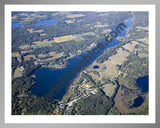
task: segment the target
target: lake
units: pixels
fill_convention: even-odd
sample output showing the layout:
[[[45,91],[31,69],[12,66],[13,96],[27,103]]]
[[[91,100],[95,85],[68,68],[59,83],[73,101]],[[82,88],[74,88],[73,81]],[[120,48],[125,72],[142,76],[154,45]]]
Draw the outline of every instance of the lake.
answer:
[[[147,75],[148,76],[138,78],[136,81],[137,85],[142,91],[144,93],[148,92],[149,86],[149,76]]]
[[[45,20],[37,21],[34,25],[34,26],[45,25],[43,26],[53,25],[57,23],[58,21],[58,19],[49,19]],[[21,28],[22,27],[22,23],[20,22],[13,22],[12,20],[12,28]]]
[[[39,21],[34,24],[36,26],[42,25],[46,26],[56,24],[58,21],[58,19],[46,19],[48,20],[43,20]]]
[[[12,22],[12,28],[21,28],[21,24],[22,26],[21,22]]]
[[[103,50],[99,51],[99,53],[95,55],[95,53],[92,57],[93,58],[89,60],[88,63],[84,64],[83,69],[81,66],[81,69],[78,68],[81,63],[82,65],[82,60],[84,63],[84,57],[89,56],[91,57],[91,52],[93,54],[94,49],[98,47],[99,46],[96,46],[89,51],[90,52],[82,53],[82,54],[71,58],[67,60],[66,59],[66,64],[65,68],[61,69],[57,69],[53,70],[48,68],[42,68],[35,73],[36,77],[36,83],[34,87],[31,92],[31,94],[34,94],[40,96],[49,95],[52,88],[52,87],[57,88],[56,85],[59,85],[59,83],[63,84],[64,87],[62,89],[54,91],[55,96],[53,97],[56,99],[57,99],[61,100],[66,92],[69,86],[73,81],[79,73],[81,71],[82,71],[96,60],[96,58],[103,54],[104,51],[111,47],[115,46],[120,43],[122,43],[119,41],[115,39],[117,38],[113,38],[112,42],[108,43],[108,45],[106,45],[106,42],[102,43],[100,43],[106,47]],[[128,29],[132,24],[131,19],[127,19],[129,20],[125,21],[125,25],[126,25]],[[126,30],[123,31],[120,35],[117,36],[122,36],[122,37],[126,35]],[[72,69],[76,69],[74,71],[74,76],[72,76],[70,72],[74,70]],[[64,78],[64,75],[65,73],[65,76],[68,78]],[[69,79],[68,81],[65,79]],[[115,28],[114,26],[113,31]],[[64,79],[62,80],[63,77]]]

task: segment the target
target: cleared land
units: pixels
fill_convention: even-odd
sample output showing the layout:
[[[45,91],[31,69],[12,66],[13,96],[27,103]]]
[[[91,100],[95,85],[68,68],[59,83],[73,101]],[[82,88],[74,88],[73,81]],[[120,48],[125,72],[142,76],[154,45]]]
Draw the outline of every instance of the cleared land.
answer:
[[[122,50],[122,48],[120,48],[117,50],[117,54],[113,55],[114,56],[109,57],[109,61],[114,65],[118,65],[116,64],[120,65],[124,63],[126,60],[127,62],[127,58],[125,57],[129,56],[130,53],[126,51]]]
[[[114,86],[112,83],[108,83],[110,84],[107,84],[103,86],[103,90],[107,96],[111,97],[114,96],[115,92],[117,88],[117,87],[116,83]]]
[[[19,52],[12,52],[12,57],[19,57],[20,56]]]
[[[131,51],[129,52],[133,52],[135,48],[135,46],[139,43],[135,41],[130,42],[132,43],[128,43],[123,46],[123,48],[126,48],[124,49]]]
[[[23,73],[24,67],[23,66],[18,68],[15,70],[13,77],[15,78],[20,77],[21,77]]]
[[[100,13],[97,15],[102,16],[108,16],[110,14],[108,13]]]
[[[54,41],[52,40],[48,41],[48,39],[46,39],[42,41],[31,42],[34,44],[38,45],[47,44],[54,43]]]
[[[137,41],[141,41],[146,44],[148,45],[149,43],[149,38],[140,38],[142,39],[137,39]]]
[[[70,14],[65,17],[70,18],[74,18],[86,16],[82,14]]]
[[[69,41],[75,39],[75,36],[71,35],[65,35],[67,36],[55,37],[54,38],[54,42],[59,43]]]
[[[67,24],[72,23],[76,22],[75,21],[75,19],[71,19],[73,20],[67,20],[65,21]]]
[[[38,30],[31,29],[27,29],[27,31],[31,32],[29,33],[34,33],[35,32],[40,33],[44,31],[42,29]]]
[[[100,25],[94,25],[94,27],[102,28],[103,27],[108,27],[108,25],[102,25],[98,24]]]
[[[149,39],[147,38],[141,38],[143,39],[138,39],[136,40],[141,41],[144,43],[139,43],[138,46],[140,47],[136,48],[136,51],[138,51],[138,55],[141,59],[142,58],[148,57],[149,47],[148,48],[149,44]]]
[[[30,47],[30,45],[22,45],[18,47],[21,49],[25,49]]]
[[[12,57],[16,57],[19,63],[20,61],[21,63],[21,57],[19,53],[20,52],[13,52],[12,55]]]
[[[40,33],[40,36],[44,36],[48,34],[42,33]]]
[[[34,60],[36,58],[35,55],[28,55],[23,57],[25,58],[24,59],[25,61],[33,59]]]
[[[144,30],[148,30],[148,26],[146,27],[137,26],[136,29],[137,27],[138,31]]]
[[[27,50],[29,51],[25,50],[27,51],[21,51],[22,54],[27,53],[29,53],[33,51],[34,50]]]
[[[63,52],[59,53],[54,52],[50,52],[48,56],[51,56],[49,58],[43,59],[38,59],[39,62],[50,61],[54,60],[63,56]],[[42,56],[42,54],[39,55]],[[44,56],[43,55],[43,57],[44,57]],[[46,57],[46,56],[45,55],[45,57]]]

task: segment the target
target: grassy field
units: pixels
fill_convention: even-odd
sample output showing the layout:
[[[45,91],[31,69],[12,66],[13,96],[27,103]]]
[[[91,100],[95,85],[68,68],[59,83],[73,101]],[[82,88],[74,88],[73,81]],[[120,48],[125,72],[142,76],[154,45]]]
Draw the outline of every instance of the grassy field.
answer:
[[[135,46],[139,43],[135,41],[130,42],[132,43],[128,43],[123,46],[123,48],[126,48],[124,49],[131,51],[129,52],[133,52],[135,48]]]
[[[75,21],[75,19],[71,19],[73,20],[67,20],[65,21],[67,24],[72,23],[76,22]]]
[[[108,60],[100,64],[101,63],[96,63],[96,61],[91,65],[87,68],[87,71],[95,71],[99,72],[99,73],[102,79],[104,77],[108,77],[112,80],[116,78],[118,76],[119,70],[117,66],[117,65],[121,65],[122,64],[126,61],[127,61],[127,58],[125,57],[129,56],[130,53],[126,51],[122,50],[122,48],[118,48],[120,49],[117,49],[117,54],[114,55],[110,57],[109,58]],[[93,69],[94,64],[95,65],[97,65],[100,67],[97,69]]]
[[[19,52],[12,52],[12,57],[16,57],[20,56]]]
[[[136,40],[141,41],[145,43],[145,44],[149,44],[149,38],[140,38],[142,39],[138,39]]]
[[[79,20],[76,21],[78,22],[82,22],[84,20],[81,19]]]
[[[42,41],[31,42],[34,44],[38,45],[47,44],[54,43],[53,40],[48,41],[48,39],[46,39]]]
[[[39,33],[43,32],[43,29],[37,30],[31,29],[27,29],[27,31],[31,32],[29,33],[34,33],[35,32]]]
[[[48,34],[42,33],[40,33],[40,36],[44,36]]]
[[[126,60],[127,62],[127,58],[125,57],[129,56],[130,53],[126,51],[122,50],[122,48],[118,48],[120,49],[117,49],[117,54],[114,55],[108,58],[110,59],[107,61],[109,61],[114,65],[120,65],[124,63]]]
[[[98,24],[100,25],[94,25],[94,27],[100,28],[104,27],[108,27],[108,25],[102,25]]]
[[[110,14],[108,13],[100,13],[97,15],[102,16],[108,16]]]
[[[22,45],[18,47],[21,49],[25,49],[31,47],[28,45]]]
[[[129,52],[125,51],[124,51],[120,48],[118,49],[117,50],[117,54],[114,55],[110,57],[109,58],[108,60],[104,62],[106,65],[106,70],[102,70],[103,72],[99,74],[105,75],[106,74],[108,78],[109,76],[110,80],[113,80],[118,76],[119,70],[117,66],[117,65],[121,65],[122,64],[126,61],[127,61],[127,58],[125,57],[129,56]]]
[[[33,30],[35,29],[27,29],[28,32],[33,33]]]
[[[65,17],[70,18],[74,18],[86,16],[82,14],[70,14]]]
[[[82,36],[94,36],[96,34],[92,32],[87,32],[79,35]]]
[[[114,96],[115,93],[118,86],[116,85],[118,84],[114,84],[114,86],[112,83],[108,83],[110,84],[107,84],[103,86],[103,90],[107,96],[111,97]]]
[[[21,51],[22,54],[27,53],[29,53],[33,51],[34,50],[27,50],[25,51]]]
[[[149,29],[148,26],[146,27],[137,26],[136,29],[137,27],[138,31],[144,30],[148,30]]]
[[[24,67],[23,66],[18,68],[15,70],[13,77],[15,78],[20,77],[21,77],[23,73]]]
[[[36,30],[32,31],[35,32],[39,33],[43,32],[43,29],[39,29],[41,30]]]
[[[138,51],[138,55],[141,59],[142,58],[148,57],[149,47],[149,39],[147,38],[143,38],[141,39],[137,39],[137,41],[140,41],[144,43],[139,43],[138,45],[139,47],[135,50]]]
[[[65,35],[67,36],[56,37],[55,36],[53,41],[57,43],[59,43],[69,41],[75,39],[75,36],[71,35]]]
[[[12,52],[12,57],[16,57],[19,63],[20,61],[21,63],[21,57],[19,53],[17,52]]]
[[[38,60],[39,62],[50,61],[54,60],[63,56],[63,52],[59,53],[54,52],[50,52],[48,56],[50,58],[44,59],[40,59]],[[45,57],[46,57],[46,56],[45,55]]]
[[[149,57],[149,55],[145,53],[140,53],[137,55],[141,58]]]

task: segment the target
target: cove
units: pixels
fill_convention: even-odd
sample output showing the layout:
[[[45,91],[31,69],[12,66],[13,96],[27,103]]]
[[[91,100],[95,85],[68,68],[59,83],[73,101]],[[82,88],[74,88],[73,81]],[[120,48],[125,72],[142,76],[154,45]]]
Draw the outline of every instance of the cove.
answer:
[[[36,81],[35,85],[32,90],[31,93],[32,94],[36,94],[34,95],[40,96],[51,95],[50,92],[51,88],[52,90],[51,86],[57,88],[56,85],[60,82],[64,84],[65,86],[61,89],[57,91],[56,89],[54,92],[55,95],[54,98],[55,99],[61,100],[66,92],[69,86],[73,81],[79,73],[80,72],[82,71],[96,60],[96,58],[103,54],[104,51],[111,47],[115,46],[120,43],[122,43],[119,41],[115,39],[117,38],[112,38],[112,42],[111,42],[106,45],[107,43],[105,42],[101,43],[106,47],[97,54],[95,55],[94,53],[94,56],[80,71],[76,72],[75,76],[73,77],[68,81],[66,81],[62,80],[63,75],[68,73],[77,65],[83,60],[84,60],[83,56],[88,56],[89,54],[89,52],[91,52],[93,53],[94,48],[98,47],[97,45],[88,52],[80,54],[80,55],[73,57],[67,60],[66,59],[66,64],[65,68],[59,69],[54,69],[54,70],[47,68],[42,68],[35,73],[36,77]],[[132,20],[131,18],[124,22],[128,29],[133,23],[130,21]],[[126,30],[125,28],[118,36],[124,37],[126,34]],[[116,27],[117,26],[113,27],[113,32]]]

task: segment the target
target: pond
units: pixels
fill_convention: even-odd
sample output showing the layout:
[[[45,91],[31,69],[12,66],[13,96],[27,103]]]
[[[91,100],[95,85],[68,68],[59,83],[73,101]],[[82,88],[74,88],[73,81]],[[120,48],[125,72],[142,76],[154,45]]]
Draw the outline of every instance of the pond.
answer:
[[[144,101],[143,97],[142,96],[138,96],[135,100],[134,98],[134,103],[132,107],[137,107],[141,106],[141,105]]]
[[[100,67],[98,65],[94,65],[93,68],[94,69],[98,69]]]

